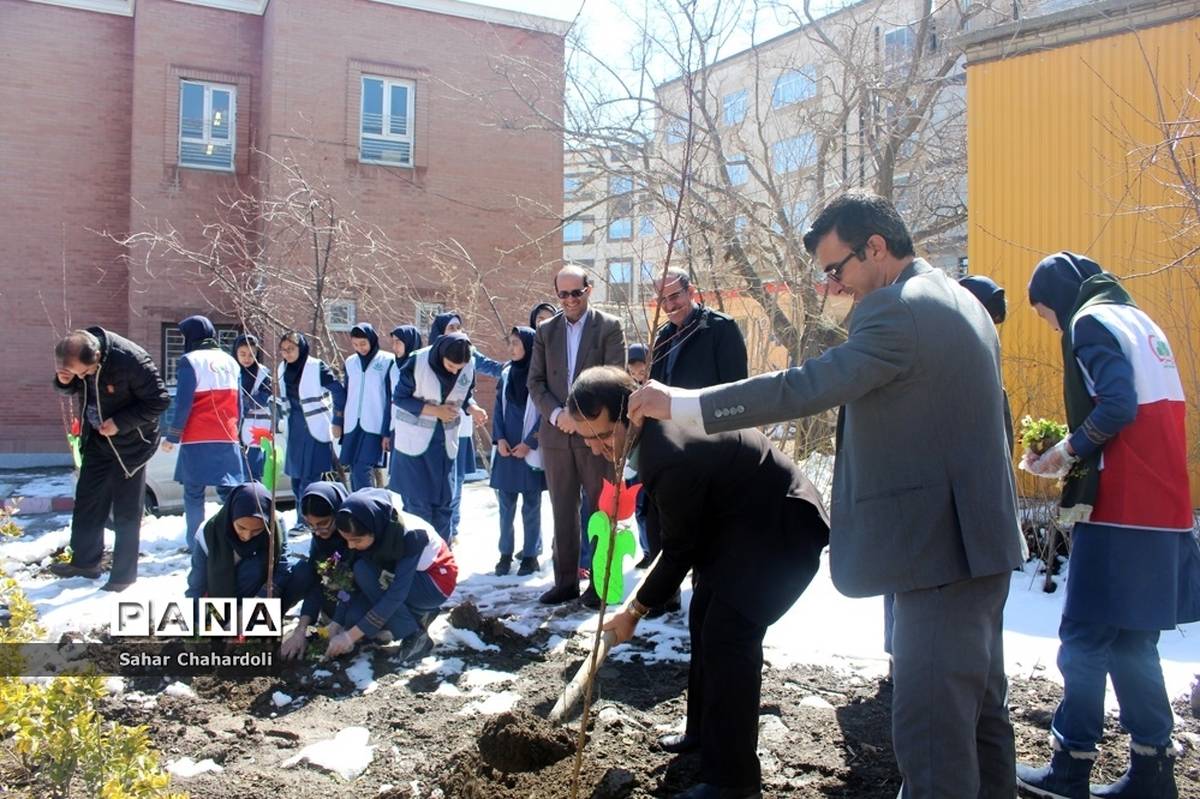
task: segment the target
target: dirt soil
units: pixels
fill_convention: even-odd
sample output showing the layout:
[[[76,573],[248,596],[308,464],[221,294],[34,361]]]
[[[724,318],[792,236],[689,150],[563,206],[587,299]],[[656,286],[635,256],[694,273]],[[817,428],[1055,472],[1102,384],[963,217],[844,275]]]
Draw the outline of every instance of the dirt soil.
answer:
[[[166,760],[184,757],[215,760],[225,771],[172,781],[176,790],[186,790],[197,799],[284,797],[288,799],[562,799],[569,796],[579,724],[560,728],[543,720],[586,653],[574,644],[564,653],[548,655],[544,633],[527,640],[510,631],[489,637],[490,621],[463,611],[456,620],[480,628],[482,637],[500,651],[434,651],[434,657],[462,659],[464,668],[508,673],[513,681],[487,687],[489,691],[514,691],[522,697],[513,712],[490,716],[462,713],[480,695],[461,674],[420,673],[392,663],[388,647],[371,652],[377,688],[364,696],[343,671],[350,662],[312,663],[287,670],[282,677],[239,680],[191,678],[196,697],[166,695],[162,679],[130,679],[127,689],[155,697],[153,705],[132,700],[129,694],[105,700],[104,715],[123,724],[144,724]],[[768,668],[764,674],[760,744],[765,796],[894,799],[900,784],[891,749],[889,684],[814,667]],[[654,741],[683,718],[686,663],[608,662],[598,682],[591,728],[582,763],[579,798],[671,797],[697,780],[697,755],[672,756],[656,750]],[[1047,727],[1061,691],[1047,679],[1015,679],[1010,696],[1019,759],[1041,763],[1047,757]],[[375,754],[369,768],[352,783],[306,764],[284,769],[280,764],[301,748],[355,725],[368,727]],[[1200,799],[1200,723],[1184,700],[1179,701],[1177,736],[1186,748],[1176,769],[1182,798]],[[1094,780],[1111,780],[1124,769],[1128,740],[1110,716]],[[277,690],[297,701],[280,709],[271,700]],[[34,786],[24,796],[41,796]]]

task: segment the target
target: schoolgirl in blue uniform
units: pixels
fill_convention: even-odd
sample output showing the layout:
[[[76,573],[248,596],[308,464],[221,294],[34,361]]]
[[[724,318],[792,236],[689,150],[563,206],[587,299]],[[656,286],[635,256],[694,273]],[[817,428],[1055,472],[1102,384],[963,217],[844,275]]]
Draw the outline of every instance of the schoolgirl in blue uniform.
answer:
[[[340,423],[345,401],[345,390],[325,363],[309,354],[309,345],[305,336],[298,332],[289,332],[282,337],[279,347],[282,360],[277,371],[281,396],[287,410],[287,439],[285,471],[291,479],[294,495],[302,497],[308,483],[318,480],[333,468],[333,444],[332,429],[335,422]]]
[[[442,538],[426,530],[407,524],[395,506],[390,492],[380,489],[365,489],[349,495],[335,515],[336,528],[355,555],[353,570],[355,589],[348,600],[339,602],[330,629],[330,642],[326,654],[331,658],[349,652],[361,638],[375,636],[385,631],[403,642],[399,656],[401,661],[419,658],[433,648],[426,630],[456,587],[457,567],[451,550]]]
[[[281,656],[285,659],[293,659],[303,655],[309,626],[320,618],[322,613],[332,620],[338,600],[327,590],[320,572],[321,564],[332,561],[330,568],[349,571],[353,564],[352,553],[343,537],[335,531],[334,516],[348,495],[346,488],[339,482],[317,481],[309,484],[300,501],[299,510],[312,535],[308,556],[295,564],[291,570],[292,589],[303,597],[297,626],[281,646]]]
[[[265,454],[255,439],[255,430],[271,431],[272,423],[271,403],[272,395],[272,380],[269,369],[262,363],[262,355],[257,337],[249,334],[237,336],[231,348],[231,353],[239,363],[239,436],[245,465],[251,480],[262,481]]]
[[[383,463],[384,453],[390,448],[391,424],[391,392],[395,380],[396,360],[394,355],[380,349],[378,336],[372,325],[366,323],[354,326],[349,337],[356,353],[347,358],[345,364],[345,389],[344,428],[334,428],[334,436],[341,438],[341,462],[350,472],[352,490],[373,487],[372,471]]]

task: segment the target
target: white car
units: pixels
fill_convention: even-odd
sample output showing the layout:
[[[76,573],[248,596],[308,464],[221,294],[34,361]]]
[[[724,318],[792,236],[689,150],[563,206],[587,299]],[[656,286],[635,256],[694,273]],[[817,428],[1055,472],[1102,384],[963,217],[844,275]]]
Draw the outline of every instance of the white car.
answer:
[[[146,483],[144,503],[147,512],[154,515],[173,514],[183,512],[183,486],[174,480],[175,468],[179,450],[178,445],[169,452],[163,451],[160,446],[146,466]],[[286,474],[280,473],[276,489],[277,500],[289,504],[295,502],[290,481]],[[165,427],[174,416],[174,395],[172,394],[171,405],[161,418],[161,424]],[[206,491],[206,501],[218,502],[215,489],[209,486]]]

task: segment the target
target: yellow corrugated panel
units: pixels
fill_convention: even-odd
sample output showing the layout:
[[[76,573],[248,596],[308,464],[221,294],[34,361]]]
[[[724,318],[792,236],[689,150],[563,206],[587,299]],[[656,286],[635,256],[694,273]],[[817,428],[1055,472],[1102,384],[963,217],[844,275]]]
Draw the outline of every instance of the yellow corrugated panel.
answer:
[[[967,70],[969,181],[969,271],[990,276],[1007,289],[1010,319],[1001,327],[1006,382],[1016,419],[1026,413],[1063,419],[1059,340],[1028,306],[1026,287],[1034,265],[1046,254],[1067,248],[1090,256],[1108,270],[1122,276],[1139,305],[1164,328],[1176,354],[1186,393],[1193,502],[1200,505],[1200,263],[1195,260],[1167,271],[1161,270],[1200,243],[1200,231],[1193,228],[1188,237],[1181,237],[1182,211],[1159,120],[1200,119],[1200,100],[1182,105],[1200,86],[1200,20],[1195,19],[972,65]],[[1193,138],[1178,145],[1194,177],[1200,177],[1200,139]]]

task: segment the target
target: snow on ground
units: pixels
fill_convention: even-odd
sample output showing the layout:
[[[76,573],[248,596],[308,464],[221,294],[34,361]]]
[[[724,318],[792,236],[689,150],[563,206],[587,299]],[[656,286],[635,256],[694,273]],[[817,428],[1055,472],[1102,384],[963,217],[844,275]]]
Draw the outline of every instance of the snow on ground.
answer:
[[[355,726],[340,730],[334,738],[320,741],[305,747],[297,754],[281,763],[286,768],[305,762],[337,774],[347,781],[353,781],[365,771],[372,761],[374,746],[368,744],[369,730],[365,727]]]
[[[590,645],[595,629],[595,615],[577,604],[552,609],[538,604],[537,596],[553,584],[549,555],[552,533],[550,502],[542,501],[544,551],[541,572],[526,577],[494,576],[498,538],[497,505],[494,493],[483,484],[468,484],[464,495],[461,531],[455,550],[460,582],[452,603],[471,600],[486,614],[499,616],[507,627],[526,636],[545,629],[550,635],[542,650],[552,657],[582,654]],[[765,644],[766,661],[775,668],[796,664],[824,665],[868,678],[886,673],[887,659],[882,650],[883,614],[881,598],[853,599],[840,595],[831,585],[826,555],[813,582],[791,611],[769,630]],[[103,581],[78,578],[63,580],[34,576],[51,552],[69,541],[69,529],[65,526],[0,544],[0,565],[17,579],[35,605],[53,641],[64,631],[89,632],[108,624],[117,596],[98,590]],[[1058,624],[1065,590],[1045,594],[1033,566],[1013,574],[1005,624],[1006,663],[1011,676],[1060,678],[1055,664]],[[182,550],[184,539],[183,518],[179,515],[145,519],[142,530],[140,578],[121,598],[153,599],[182,596],[189,562]],[[507,701],[505,692],[495,693],[471,684],[479,670],[463,672],[463,661],[452,656],[456,650],[493,651],[477,634],[452,627],[443,613],[429,631],[439,648],[415,667],[414,673],[436,673],[487,712]],[[614,650],[611,657],[622,660],[687,661],[689,648],[686,620],[680,613],[641,623],[637,642]],[[1200,669],[1199,623],[1163,633],[1159,647],[1170,695],[1184,695]],[[369,690],[376,677],[366,660],[351,665],[359,690]],[[289,539],[289,552],[307,552],[307,537]],[[642,573],[631,570],[625,582],[630,592]],[[281,514],[287,527],[294,521],[294,510]],[[214,514],[218,507],[210,502],[207,511]],[[685,607],[690,595],[685,583]],[[1056,579],[1064,584],[1065,572]],[[111,547],[112,532],[105,537]]]

